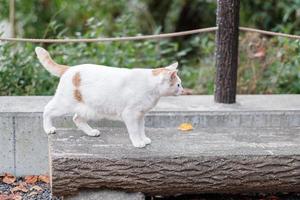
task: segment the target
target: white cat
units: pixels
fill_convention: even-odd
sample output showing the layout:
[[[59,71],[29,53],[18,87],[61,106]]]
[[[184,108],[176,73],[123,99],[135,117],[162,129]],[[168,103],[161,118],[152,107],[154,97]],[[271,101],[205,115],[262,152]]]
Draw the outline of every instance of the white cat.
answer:
[[[56,129],[52,124],[52,118],[66,114],[74,114],[73,120],[78,128],[90,136],[99,136],[100,132],[96,129],[91,128],[87,123],[88,119],[110,118],[114,116],[121,118],[125,122],[132,144],[136,147],[143,147],[151,143],[151,139],[145,136],[144,117],[146,113],[156,105],[161,96],[180,95],[183,90],[180,79],[177,75],[177,70],[178,62],[164,68],[152,69],[135,69],[117,68],[91,64],[84,64],[71,67],[60,65],[54,62],[47,51],[41,47],[37,47],[35,51],[39,60],[46,69],[52,74],[61,78],[55,94],[52,100],[46,105],[43,115],[43,123],[44,129],[47,134],[55,133]]]

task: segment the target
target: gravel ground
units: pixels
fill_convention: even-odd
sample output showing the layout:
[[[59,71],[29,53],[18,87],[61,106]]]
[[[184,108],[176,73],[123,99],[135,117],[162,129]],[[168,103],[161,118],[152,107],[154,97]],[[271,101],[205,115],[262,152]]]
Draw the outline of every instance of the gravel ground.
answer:
[[[17,178],[13,177],[11,182],[9,184],[4,182],[0,178],[0,200],[62,200],[62,198],[52,197],[49,186],[48,181],[44,182],[39,179],[36,182],[37,179],[30,184],[30,180],[26,180],[22,177]],[[262,194],[242,195],[214,194],[189,195],[174,196],[170,197],[154,196],[156,197],[147,196],[145,200],[300,200],[300,193],[283,193],[281,194]]]
[[[0,200],[62,200],[62,198],[52,197],[49,186],[49,184],[41,182],[37,182],[33,184],[29,184],[25,183],[23,178],[17,178],[15,182],[11,184],[5,184],[7,183],[0,182]],[[24,191],[15,191],[12,189],[21,185],[25,187],[22,187]]]

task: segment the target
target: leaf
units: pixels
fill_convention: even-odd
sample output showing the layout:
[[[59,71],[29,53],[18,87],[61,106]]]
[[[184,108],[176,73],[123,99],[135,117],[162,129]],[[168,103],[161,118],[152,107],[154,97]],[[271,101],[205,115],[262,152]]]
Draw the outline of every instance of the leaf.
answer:
[[[261,58],[265,57],[266,53],[266,49],[264,48],[259,48],[257,52],[252,56],[255,58]]]
[[[45,183],[49,183],[49,176],[44,175],[40,175],[38,178],[38,181],[41,181]]]
[[[16,177],[11,174],[7,173],[5,173],[4,176],[3,180],[1,181],[7,184],[11,184],[15,182],[16,178]]]
[[[37,182],[38,178],[38,176],[32,175],[30,176],[25,176],[25,182],[29,184],[33,184]]]
[[[32,187],[31,186],[30,190],[42,191],[43,189],[40,187],[36,185]]]
[[[28,195],[29,197],[34,196],[38,194],[37,192],[32,192]]]
[[[9,196],[4,194],[5,195],[0,195],[0,200],[8,200],[9,198]]]
[[[21,191],[25,193],[29,191],[28,190],[24,185],[25,184],[20,184],[20,185],[13,188],[11,190],[12,193],[19,191]]]
[[[22,196],[20,195],[13,195],[13,200],[22,200]]]
[[[0,195],[0,200],[22,200],[22,196],[18,194],[14,195],[15,194],[12,194],[8,195]]]
[[[188,123],[184,123],[180,124],[180,126],[178,128],[178,130],[184,131],[188,131],[193,130],[193,128],[192,124]]]

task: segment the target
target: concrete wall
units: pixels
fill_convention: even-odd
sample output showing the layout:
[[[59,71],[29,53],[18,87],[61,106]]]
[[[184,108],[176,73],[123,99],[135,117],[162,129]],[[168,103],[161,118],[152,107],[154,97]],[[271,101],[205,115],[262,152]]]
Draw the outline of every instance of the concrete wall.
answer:
[[[160,128],[169,127],[176,127],[183,122],[189,122],[196,126],[211,128],[219,127],[232,128],[263,127],[275,128],[278,127],[300,127],[300,95],[242,95],[237,98],[238,103],[232,105],[214,104],[212,96],[190,96],[170,97],[162,98],[158,105],[147,115],[146,122],[146,127],[156,127]],[[0,97],[0,173],[9,172],[17,175],[42,174],[48,173],[48,146],[47,137],[42,128],[42,112],[44,107],[51,97],[42,97]],[[100,121],[91,122],[91,125],[99,127],[124,127],[123,123],[118,121],[102,120]],[[71,116],[66,116],[55,119],[55,123],[57,127],[64,128],[74,127]]]
[[[0,113],[0,172],[9,172],[18,175],[41,174],[48,173],[48,157],[47,136],[42,131],[42,126],[41,121],[42,117],[41,114],[9,113]]]

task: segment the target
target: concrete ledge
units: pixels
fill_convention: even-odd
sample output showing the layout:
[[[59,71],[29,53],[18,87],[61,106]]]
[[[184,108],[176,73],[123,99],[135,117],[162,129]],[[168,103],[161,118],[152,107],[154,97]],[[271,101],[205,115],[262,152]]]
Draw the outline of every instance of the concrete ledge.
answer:
[[[146,122],[146,126],[150,128],[172,128],[176,127],[183,122],[190,122],[195,126],[206,128],[271,128],[292,128],[300,127],[300,95],[241,95],[237,97],[238,104],[231,105],[215,104],[212,96],[207,96],[186,96],[162,98],[155,109],[147,115]],[[9,172],[18,175],[41,174],[48,173],[48,148],[47,137],[42,128],[42,112],[44,107],[51,97],[30,96],[24,97],[0,97],[0,173],[5,172]],[[90,123],[95,127],[117,127],[124,128],[124,124],[119,121],[102,120]],[[55,123],[58,128],[75,128],[70,115],[56,119]]]
[[[188,121],[199,124],[203,127],[219,126],[220,127],[284,127],[299,126],[300,122],[300,95],[241,95],[237,97],[238,104],[227,105],[214,103],[212,96],[202,95],[204,96],[190,96],[170,97],[162,98],[156,107],[147,115],[146,124],[147,127],[155,127],[160,128],[177,126],[180,122]],[[27,117],[36,118],[41,124],[43,108],[51,97],[33,96],[25,97],[0,97],[0,115],[6,117],[26,118]],[[96,127],[124,127],[123,123],[118,121],[104,120],[99,121],[92,121],[91,124]],[[55,126],[63,128],[74,128],[71,115],[55,119]]]
[[[300,109],[300,102],[299,104],[300,95],[237,95],[237,104],[215,104],[213,96],[209,95],[192,95],[188,96],[168,97],[162,98],[158,104],[153,110],[154,111],[159,112],[174,111],[172,112],[181,111],[203,112],[207,111],[211,112],[216,111],[218,112],[223,111],[299,111]],[[51,96],[2,96],[0,99],[0,113],[41,113],[44,107],[51,98]]]

